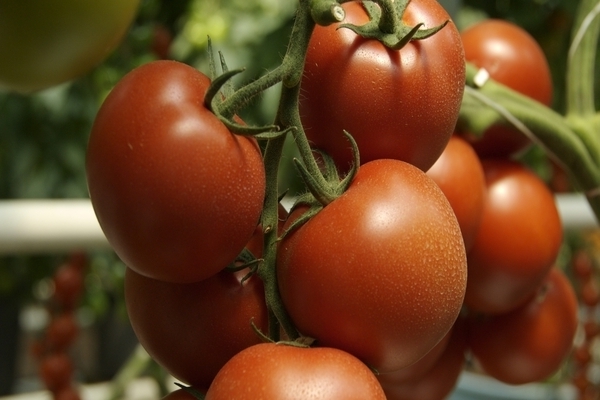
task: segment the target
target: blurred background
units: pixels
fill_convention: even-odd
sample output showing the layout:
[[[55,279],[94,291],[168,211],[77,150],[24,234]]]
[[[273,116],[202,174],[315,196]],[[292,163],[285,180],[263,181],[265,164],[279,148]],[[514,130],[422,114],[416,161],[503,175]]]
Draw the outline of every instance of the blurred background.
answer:
[[[230,68],[247,67],[246,72],[236,79],[247,81],[276,66],[284,53],[297,0],[142,0],[137,16],[123,41],[104,62],[79,79],[28,96],[0,89],[0,199],[87,199],[84,163],[87,139],[96,113],[105,96],[122,76],[137,66],[155,59],[168,58],[183,61],[207,72],[207,35],[211,37],[215,48],[223,53]],[[43,390],[38,375],[38,368],[32,352],[36,340],[46,328],[49,320],[45,305],[52,293],[52,278],[59,266],[64,264],[76,251],[86,254],[84,289],[75,314],[81,328],[72,351],[77,381],[86,384],[111,381],[134,352],[137,342],[129,326],[122,296],[124,266],[112,252],[101,246],[69,251],[34,253],[7,249],[0,254],[0,397]],[[574,0],[441,0],[461,29],[478,20],[490,17],[512,20],[527,30],[540,42],[550,63],[555,84],[554,109],[563,111],[565,62],[575,10],[579,2]],[[595,255],[600,237],[594,229],[569,232],[562,262],[569,262],[579,248],[591,249]],[[277,100],[277,90],[270,90],[247,109],[243,117],[247,122],[265,123],[272,119]],[[537,148],[522,156],[556,191],[569,190],[568,184],[560,186],[551,165]],[[294,190],[295,176],[291,165],[286,165],[283,171],[285,185]],[[140,375],[160,377],[161,373],[150,366],[140,369]],[[569,376],[563,375],[555,379],[568,380]]]

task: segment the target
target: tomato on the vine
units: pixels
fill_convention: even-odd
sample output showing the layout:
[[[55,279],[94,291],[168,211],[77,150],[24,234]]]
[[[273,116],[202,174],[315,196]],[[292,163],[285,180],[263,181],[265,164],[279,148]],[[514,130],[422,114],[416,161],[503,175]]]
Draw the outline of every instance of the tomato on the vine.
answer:
[[[161,60],[143,65],[129,73],[118,83],[103,103],[96,117],[89,140],[86,167],[90,197],[100,225],[111,245],[122,260],[138,273],[160,280],[183,283],[197,281],[210,277],[231,263],[247,243],[259,221],[265,192],[265,174],[261,152],[254,138],[235,135],[204,105],[204,97],[210,82],[209,78],[190,66],[175,61]]]
[[[40,362],[39,373],[42,381],[47,389],[54,392],[70,385],[70,383],[73,371],[73,364],[68,354],[64,352],[57,352],[46,355]]]
[[[357,358],[339,349],[323,347],[308,348],[285,344],[263,343],[248,348],[235,355],[218,373],[206,394],[206,400],[244,400],[267,399],[289,400],[296,399],[361,400],[386,400],[385,395],[373,372]]]
[[[238,352],[261,341],[251,324],[265,333],[267,328],[267,316],[263,285],[258,276],[253,276],[241,283],[242,279],[248,271],[244,270],[237,272],[223,271],[212,277],[196,283],[184,284],[164,282],[145,277],[128,268],[125,277],[125,299],[131,324],[140,342],[151,356],[176,378],[203,390],[207,389],[211,381],[226,361]]]
[[[559,268],[553,268],[550,272],[534,297],[522,307],[506,314],[490,316],[474,317],[469,321],[469,334],[468,343],[474,356],[487,374],[501,381],[512,384],[521,384],[546,379],[560,367],[571,349],[578,322],[578,309],[577,298],[569,280]]]
[[[342,131],[347,130],[357,142],[362,163],[381,158],[401,159],[426,171],[441,154],[453,132],[458,116],[465,80],[465,63],[460,36],[454,24],[450,21],[446,26],[429,38],[408,43],[399,51],[389,49],[377,40],[365,39],[348,29],[340,28],[338,24],[316,27],[310,40],[301,87],[300,112],[303,126],[310,141],[318,148],[331,155],[340,169],[347,170],[352,158],[350,147]],[[451,18],[436,0],[412,0],[408,5],[402,21],[411,26],[424,22],[426,28],[436,27]],[[368,17],[360,2],[353,1],[342,4],[347,14],[343,22],[359,25],[368,22]]]
[[[441,340],[455,322],[463,303],[467,271],[465,250],[459,226],[449,203],[439,188],[424,172],[412,165],[398,160],[382,159],[363,164],[347,191],[325,207],[305,224],[285,236],[279,247],[277,266],[277,277],[283,302],[300,333],[316,339],[319,345],[340,348],[354,355],[379,372],[393,371],[409,365],[421,358]]]
[[[441,188],[451,205],[459,223],[467,251],[472,247],[482,216],[486,193],[486,188],[484,172],[480,159],[470,144],[459,136],[453,135],[441,155],[431,168],[426,172]]]
[[[387,400],[438,400],[446,398],[452,391],[456,385],[465,364],[465,353],[467,349],[467,331],[464,318],[459,318],[449,333],[448,338],[442,353],[437,355],[436,361],[419,375],[409,377],[401,372],[379,375],[378,379],[383,387]]]
[[[86,73],[106,58],[115,47],[119,44],[137,13],[140,0],[113,0],[91,1],[69,0],[46,0],[32,4],[16,1],[0,1],[0,59],[4,60],[0,65],[0,88],[6,88],[20,92],[27,93],[47,88],[76,78]]]
[[[507,312],[521,305],[531,297],[555,262],[562,244],[562,225],[553,194],[539,177],[520,163],[503,159],[489,159],[482,162],[486,178],[487,191],[482,220],[473,245],[468,254],[468,279],[465,301],[466,306],[474,311],[495,314]]]
[[[527,31],[511,22],[502,20],[490,19],[476,23],[464,30],[461,34],[466,60],[472,63],[477,67],[485,69],[491,78],[522,94],[540,102],[545,105],[550,105],[552,101],[553,84],[549,65],[545,55],[539,44]],[[496,125],[486,130],[481,138],[471,138],[474,148],[483,157],[503,157],[521,150],[531,143],[529,139],[515,128],[507,125]]]

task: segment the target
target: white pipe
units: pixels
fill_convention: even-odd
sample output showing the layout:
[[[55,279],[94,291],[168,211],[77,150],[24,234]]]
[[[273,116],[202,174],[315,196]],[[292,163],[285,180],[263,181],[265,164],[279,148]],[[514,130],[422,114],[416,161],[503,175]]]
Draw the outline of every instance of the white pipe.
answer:
[[[70,200],[12,200],[0,201],[0,254],[35,253],[53,253],[96,248],[109,249],[110,247],[98,223],[89,199]]]
[[[89,199],[66,200],[10,200],[0,201],[0,254],[37,253],[48,253],[67,252],[75,250],[111,249],[98,223]],[[564,228],[572,230],[593,228],[597,228],[598,224],[590,207],[583,195],[575,194],[560,194],[555,198]]]

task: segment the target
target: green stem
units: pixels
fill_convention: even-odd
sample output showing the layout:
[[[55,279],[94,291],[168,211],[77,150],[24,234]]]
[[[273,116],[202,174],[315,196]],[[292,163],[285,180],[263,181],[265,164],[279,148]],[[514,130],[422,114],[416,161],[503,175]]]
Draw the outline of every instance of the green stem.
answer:
[[[266,148],[264,157],[267,185],[262,221],[264,232],[263,262],[259,267],[258,272],[265,286],[265,294],[270,317],[269,337],[274,340],[278,340],[280,325],[290,340],[297,339],[299,335],[281,300],[277,281],[276,262],[277,258],[278,222],[279,195],[278,190],[278,172],[284,144],[287,134],[269,141]],[[299,139],[308,143],[298,116],[298,101],[303,68],[308,45],[315,23],[311,16],[309,0],[301,0],[297,12],[288,47],[281,65],[278,69],[282,84],[281,95],[278,109],[274,124],[284,129],[295,128],[294,132],[300,132]],[[309,158],[304,160],[310,172],[324,180],[319,170],[312,154]]]
[[[568,54],[566,91],[567,99],[567,116],[574,115],[586,117],[595,113],[595,96],[594,91],[596,55],[600,30],[600,19],[598,15],[600,11],[600,2],[596,0],[582,0],[579,6],[575,20],[571,47]]]
[[[467,65],[467,83],[469,87],[465,89],[464,101],[461,110],[461,120],[473,121],[482,119],[482,115],[486,115],[483,121],[487,127],[497,123],[515,122],[518,128],[531,137],[545,149],[547,153],[561,163],[576,185],[588,195],[588,200],[595,214],[598,221],[600,221],[600,196],[596,193],[600,187],[600,170],[594,155],[575,131],[567,119],[551,109],[492,80],[487,81],[482,85],[475,85],[474,80],[476,70],[473,66]],[[478,102],[482,107],[477,107]]]

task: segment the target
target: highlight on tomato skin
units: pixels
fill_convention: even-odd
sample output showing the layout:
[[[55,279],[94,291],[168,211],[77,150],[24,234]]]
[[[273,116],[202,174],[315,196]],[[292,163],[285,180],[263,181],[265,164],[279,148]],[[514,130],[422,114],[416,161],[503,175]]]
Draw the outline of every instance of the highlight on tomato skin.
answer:
[[[551,270],[533,298],[523,306],[506,314],[481,316],[473,315],[468,321],[468,345],[475,359],[485,373],[503,382],[511,384],[522,384],[545,380],[557,371],[563,364],[572,347],[578,324],[578,306],[576,294],[568,278],[560,269],[555,267]]]

